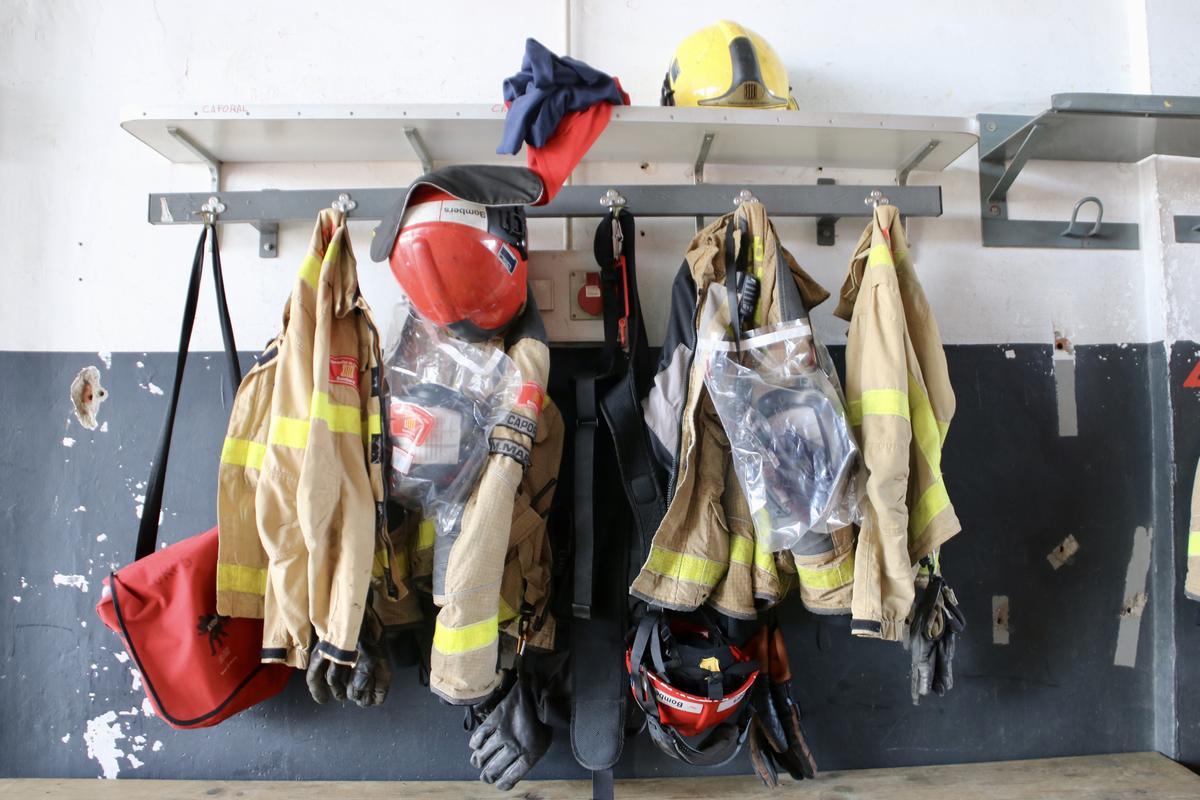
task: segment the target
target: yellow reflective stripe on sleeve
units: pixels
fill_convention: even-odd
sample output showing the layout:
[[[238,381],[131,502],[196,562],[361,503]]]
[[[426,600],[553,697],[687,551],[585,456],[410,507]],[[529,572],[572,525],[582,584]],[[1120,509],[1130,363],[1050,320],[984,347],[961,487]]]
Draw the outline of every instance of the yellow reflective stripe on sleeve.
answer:
[[[773,554],[760,547],[756,538],[752,540],[738,536],[730,535],[730,562],[746,565],[753,564],[756,568],[772,576],[778,577],[778,572]],[[759,511],[758,518],[761,523],[769,525],[769,517],[764,510]]]
[[[273,445],[279,445],[301,450],[306,448],[309,431],[309,420],[298,419],[280,416],[271,416],[268,434],[268,442]]]
[[[456,628],[444,626],[439,620],[436,624],[432,644],[440,653],[447,655],[456,655],[485,647],[498,640],[498,615],[494,615],[480,622]]]
[[[507,623],[518,616],[518,612],[509,605],[501,595],[499,598],[499,610],[498,621],[501,623]]]
[[[880,266],[894,266],[893,255],[891,250],[887,244],[879,244],[871,247],[869,251],[866,265],[868,268]]]
[[[320,273],[322,261],[314,253],[309,252],[306,256],[301,265],[298,275],[299,279],[315,290],[317,281]]]
[[[943,480],[940,476],[921,496],[911,511],[909,518],[909,532],[910,538],[918,538],[935,517],[950,505],[950,500]]]
[[[422,519],[419,526],[416,549],[421,550],[432,548],[434,546],[436,538],[436,528],[433,519]]]
[[[266,569],[233,564],[226,564],[218,563],[216,577],[216,587],[218,591],[226,591],[237,592],[261,596],[265,595],[267,579],[267,573]]]
[[[758,546],[757,539],[755,545],[755,566],[760,570],[774,577],[778,578],[778,572],[775,559],[774,554]]]
[[[948,434],[950,423],[937,420],[937,426],[939,431],[940,441],[944,446],[944,444]]]
[[[224,440],[221,455],[221,463],[257,469],[261,469],[265,454],[266,448],[263,444],[249,440],[229,437]]]
[[[730,551],[730,562],[748,566],[753,562],[755,548],[754,541],[739,535],[731,534],[729,543]]]
[[[310,407],[310,418],[323,420],[332,432],[360,435],[362,430],[362,412],[360,407],[333,403],[328,393],[320,391],[313,391]]]
[[[1189,558],[1193,556],[1200,556],[1200,531],[1191,531],[1189,534],[1187,554]]]
[[[373,435],[377,435],[382,433],[381,420],[381,415],[378,413],[373,413],[368,416],[368,434]]]
[[[710,587],[715,587],[727,570],[727,564],[710,560],[704,558],[666,550],[652,545],[651,552],[645,566],[651,571],[665,576]]]
[[[913,377],[909,374],[909,401],[913,436],[921,453],[931,469],[932,475],[936,478],[941,476],[940,465],[942,435],[934,415],[928,398]]]
[[[909,397],[904,391],[892,389],[874,389],[862,392],[861,398],[849,402],[847,411],[851,424],[856,426],[861,425],[864,416],[898,416],[909,420]]]
[[[854,581],[854,560],[852,552],[841,563],[834,567],[825,569],[806,568],[797,565],[797,570],[799,581],[803,586],[820,589],[831,589],[841,587]]]

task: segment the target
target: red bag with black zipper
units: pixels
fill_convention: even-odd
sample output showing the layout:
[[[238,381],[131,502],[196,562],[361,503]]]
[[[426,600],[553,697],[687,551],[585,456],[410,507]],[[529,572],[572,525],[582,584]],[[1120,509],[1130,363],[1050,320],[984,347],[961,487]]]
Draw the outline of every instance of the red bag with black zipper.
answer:
[[[263,628],[262,620],[222,617],[216,613],[216,575],[218,552],[217,527],[162,549],[156,548],[169,448],[199,295],[206,238],[211,233],[212,268],[231,391],[242,381],[225,295],[215,225],[205,224],[195,254],[184,312],[174,380],[167,415],[147,487],[134,562],[107,577],[96,611],[106,626],[118,633],[141,675],[143,686],[156,714],[170,726],[180,729],[209,727],[280,692],[293,671],[288,666],[260,663]]]

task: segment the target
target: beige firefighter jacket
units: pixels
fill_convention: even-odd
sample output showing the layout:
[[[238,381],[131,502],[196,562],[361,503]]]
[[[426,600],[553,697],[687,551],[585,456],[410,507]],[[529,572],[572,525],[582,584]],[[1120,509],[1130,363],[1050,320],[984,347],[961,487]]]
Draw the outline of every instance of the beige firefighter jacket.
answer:
[[[461,529],[450,545],[443,587],[435,586],[434,601],[439,607],[430,656],[430,689],[452,704],[471,704],[486,698],[499,684],[498,660],[501,628],[512,632],[523,600],[545,608],[549,579],[549,551],[545,544],[544,513],[548,513],[561,455],[563,432],[561,415],[544,394],[549,368],[549,350],[543,339],[526,335],[507,348],[525,383],[517,401],[509,411],[519,417],[510,425],[495,425],[490,435],[492,451],[462,515]],[[553,627],[542,626],[539,643],[553,636]]]
[[[1185,583],[1185,594],[1190,599],[1200,601],[1200,464],[1198,464],[1194,477],[1190,513],[1189,533],[1187,549],[1187,569]]]
[[[283,331],[239,388],[222,454],[218,498],[219,547],[218,613],[264,618],[263,660],[305,667],[311,647],[338,663],[353,664],[373,571],[382,577],[379,594],[397,601],[404,588],[393,576],[385,512],[382,467],[379,337],[367,305],[359,293],[355,260],[341,212],[322,210],[284,315]],[[373,567],[381,560],[389,569]]]
[[[858,435],[866,477],[866,495],[862,502],[863,520],[857,541],[854,574],[852,633],[896,641],[906,636],[906,620],[914,599],[914,564],[961,530],[943,481],[941,466],[942,447],[956,406],[937,325],[914,270],[897,208],[881,204],[858,243],[834,314],[850,322],[846,354],[846,395],[849,415]]]
[[[786,304],[788,319],[801,317],[829,294],[806,274],[780,242],[762,204],[751,201],[699,231],[689,247],[675,285],[668,339],[644,410],[655,453],[664,454],[672,477],[667,511],[656,532],[647,559],[631,587],[631,594],[656,606],[687,611],[707,602],[731,617],[754,619],[757,605],[776,603],[798,582],[803,603],[816,613],[844,613],[849,610],[853,571],[853,533],[848,526],[830,535],[827,551],[797,563],[790,551],[773,554],[758,547],[745,497],[733,470],[728,441],[704,383],[705,359],[696,349],[710,285],[724,282],[726,267],[726,229],[745,221],[745,233],[736,233],[737,249],[751,247],[747,266],[761,282],[760,299],[755,314],[755,327],[781,322]],[[713,326],[723,332],[728,323],[728,309],[714,317]]]

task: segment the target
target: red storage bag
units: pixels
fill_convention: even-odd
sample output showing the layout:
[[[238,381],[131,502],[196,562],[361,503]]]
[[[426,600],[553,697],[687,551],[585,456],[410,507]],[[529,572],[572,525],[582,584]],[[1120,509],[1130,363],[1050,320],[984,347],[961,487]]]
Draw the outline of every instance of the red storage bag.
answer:
[[[179,729],[209,727],[281,691],[293,671],[286,665],[260,663],[263,626],[261,620],[223,617],[216,614],[217,527],[157,551],[156,546],[168,453],[201,282],[205,239],[211,228],[213,272],[217,290],[217,302],[232,388],[240,384],[240,372],[224,293],[215,226],[206,223],[197,246],[185,308],[175,376],[167,416],[147,488],[134,561],[105,580],[105,588],[96,610],[104,624],[122,636],[127,652],[139,670],[148,697],[160,719]]]

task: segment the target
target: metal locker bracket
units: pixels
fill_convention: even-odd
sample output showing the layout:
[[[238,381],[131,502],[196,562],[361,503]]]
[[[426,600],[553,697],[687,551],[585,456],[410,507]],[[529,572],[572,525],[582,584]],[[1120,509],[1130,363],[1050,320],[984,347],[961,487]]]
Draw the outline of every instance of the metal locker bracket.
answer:
[[[1097,198],[1089,196],[1079,200],[1069,221],[1012,220],[1008,218],[1007,193],[1028,161],[1036,155],[1037,147],[1052,134],[1044,124],[1029,124],[1038,118],[1018,115],[980,114],[979,169],[982,245],[989,247],[1020,247],[1085,249],[1139,249],[1138,224],[1103,222],[1103,206]],[[1076,221],[1080,206],[1093,201],[1097,207],[1097,217],[1090,227]],[[1020,140],[1010,160],[1006,159],[1006,143],[1019,136]]]
[[[836,237],[836,224],[840,217],[836,216],[822,216],[817,219],[816,232],[816,241],[818,246],[834,246]],[[817,186],[835,185],[835,180],[830,178],[817,178]]]

